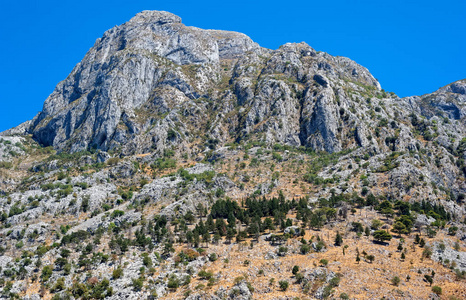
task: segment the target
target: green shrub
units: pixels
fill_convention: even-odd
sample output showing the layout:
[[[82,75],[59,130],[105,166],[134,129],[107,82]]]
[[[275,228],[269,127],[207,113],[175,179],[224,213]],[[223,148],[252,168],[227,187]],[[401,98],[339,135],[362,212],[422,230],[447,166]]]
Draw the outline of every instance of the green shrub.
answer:
[[[398,276],[394,276],[391,280],[392,284],[396,286],[398,286],[401,280],[400,279]]]
[[[333,287],[334,287],[338,286],[341,280],[340,277],[342,275],[338,276],[338,275],[334,277],[329,281],[329,285]]]
[[[167,287],[172,290],[176,290],[180,285],[180,281],[176,275],[174,274],[172,274],[169,278],[168,280]]]
[[[151,166],[152,169],[164,170],[165,169],[171,169],[176,168],[176,163],[178,162],[174,159],[168,158],[160,158],[156,160]]]
[[[310,251],[311,247],[310,245],[306,244],[302,244],[300,247],[300,251],[302,254],[306,254]]]
[[[112,275],[114,279],[118,279],[122,277],[123,275],[123,269],[119,266],[118,268],[113,270]]]
[[[286,291],[288,289],[289,285],[288,281],[284,280],[280,280],[279,282],[279,286],[282,291]]]
[[[65,282],[65,281],[64,277],[60,277],[62,278],[59,278],[51,289],[50,291],[53,293],[66,289]]]
[[[89,208],[89,203],[90,197],[89,195],[85,195],[82,199],[81,208],[83,212],[87,212]]]
[[[391,240],[392,236],[387,232],[384,230],[378,230],[373,233],[373,235],[375,240],[380,242],[387,241]]]
[[[66,264],[65,264],[63,268],[64,272],[65,275],[69,275],[71,272],[72,265],[68,263]]]
[[[106,162],[107,165],[110,166],[114,166],[118,163],[120,159],[117,157],[113,157],[109,159]]]
[[[316,247],[316,251],[319,252],[323,249],[325,248],[325,243],[321,240],[319,241],[318,241],[315,247]]]
[[[111,215],[111,218],[114,219],[116,218],[124,215],[124,211],[118,210],[114,210]]]
[[[140,277],[136,279],[132,279],[132,284],[134,289],[137,291],[141,290],[143,286],[144,282],[144,277]]]
[[[320,262],[321,265],[326,266],[328,265],[328,260],[326,259],[321,259]]]
[[[288,248],[284,246],[280,246],[277,253],[280,256],[285,256],[288,250]]]
[[[212,261],[212,262],[217,260],[217,258],[218,258],[216,253],[211,253],[209,256],[209,260]]]
[[[147,253],[144,253],[142,254],[143,258],[143,262],[144,266],[149,267],[153,266],[152,265],[152,260],[148,255]]]
[[[46,266],[42,269],[41,278],[43,282],[47,282],[50,278],[52,276],[53,268],[50,266]]]
[[[11,162],[7,162],[4,161],[0,162],[0,168],[8,169],[12,168],[13,164]]]
[[[275,152],[272,153],[272,158],[277,161],[281,162],[283,159],[283,158],[279,153]]]
[[[210,271],[203,270],[199,271],[198,275],[201,279],[208,280],[213,277],[213,273]]]
[[[299,273],[296,273],[295,277],[296,279],[296,283],[300,284],[304,279],[304,275],[302,273],[298,272]]]
[[[432,292],[433,292],[438,295],[441,295],[442,293],[442,288],[438,286],[433,286],[432,288]]]

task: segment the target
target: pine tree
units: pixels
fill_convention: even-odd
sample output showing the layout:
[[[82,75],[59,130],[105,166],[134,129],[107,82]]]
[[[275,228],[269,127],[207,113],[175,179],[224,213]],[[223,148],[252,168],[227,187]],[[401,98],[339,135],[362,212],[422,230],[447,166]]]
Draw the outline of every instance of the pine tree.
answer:
[[[210,214],[207,219],[206,224],[207,230],[211,232],[215,230],[215,226],[213,218],[211,214]]]
[[[402,251],[403,249],[402,243],[400,242],[397,248],[398,251]]]
[[[365,229],[365,234],[366,236],[370,236],[370,230],[368,226],[366,226]]]
[[[373,235],[375,240],[381,242],[391,240],[392,236],[387,232],[384,230],[378,230],[373,233]]]
[[[215,220],[215,229],[221,236],[225,236],[227,233],[227,226],[224,220],[225,219],[219,218]]]
[[[424,275],[425,278],[428,283],[429,281],[430,286],[432,286],[433,281],[433,277],[429,275]]]
[[[236,234],[236,230],[230,227],[227,230],[226,239],[227,239],[230,244],[231,242],[231,241]]]
[[[401,280],[400,279],[398,276],[394,276],[391,280],[392,284],[396,286],[398,286]]]
[[[400,234],[408,233],[406,226],[401,222],[399,221],[397,221],[393,226],[391,231],[399,234],[400,237],[402,235]]]
[[[335,240],[335,246],[341,246],[343,242],[343,239],[339,232],[337,230],[337,234]]]
[[[213,241],[215,244],[219,244],[217,243],[221,240],[221,236],[218,232],[214,234]]]
[[[419,245],[421,248],[425,246],[425,240],[422,238],[421,237],[419,244]]]
[[[190,231],[187,231],[186,236],[186,241],[188,244],[192,244],[194,240],[194,236],[192,231],[188,230]]]
[[[195,232],[194,235],[194,247],[198,248],[200,244],[200,237],[198,232]]]
[[[206,242],[206,247],[208,247],[208,243],[210,242],[211,236],[209,232],[205,232],[202,236],[202,239],[205,244]]]

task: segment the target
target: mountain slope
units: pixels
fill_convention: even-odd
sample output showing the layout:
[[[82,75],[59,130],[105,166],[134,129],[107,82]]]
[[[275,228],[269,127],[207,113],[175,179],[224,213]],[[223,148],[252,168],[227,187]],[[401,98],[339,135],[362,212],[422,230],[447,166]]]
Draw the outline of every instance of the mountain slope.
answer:
[[[349,59],[318,52],[305,43],[283,45],[277,51],[263,48],[241,33],[194,28],[183,25],[179,17],[167,12],[143,11],[124,24],[108,30],[46,100],[42,111],[32,120],[0,134],[0,297],[7,299],[292,299],[374,299],[384,297],[395,299],[466,298],[466,123],[466,80],[460,80],[427,95],[402,98],[384,91],[368,70]]]

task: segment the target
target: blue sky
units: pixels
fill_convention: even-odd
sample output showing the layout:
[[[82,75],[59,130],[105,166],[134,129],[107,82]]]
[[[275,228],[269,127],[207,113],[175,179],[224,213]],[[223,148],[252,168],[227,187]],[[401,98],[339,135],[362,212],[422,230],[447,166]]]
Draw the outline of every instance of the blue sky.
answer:
[[[264,47],[275,49],[287,42],[306,42],[315,49],[336,55],[349,57],[370,70],[385,90],[394,92],[400,96],[419,95],[431,92],[451,82],[466,78],[466,54],[465,24],[466,0],[422,1],[399,0],[385,1],[378,0],[300,1],[182,1],[178,0],[154,1],[133,0],[93,1],[84,0],[76,1],[5,1],[0,2],[0,90],[0,131],[13,127],[35,116],[41,109],[44,101],[59,81],[63,80],[105,30],[125,22],[141,10],[166,10],[181,16],[184,24],[207,29],[221,29],[243,32]]]

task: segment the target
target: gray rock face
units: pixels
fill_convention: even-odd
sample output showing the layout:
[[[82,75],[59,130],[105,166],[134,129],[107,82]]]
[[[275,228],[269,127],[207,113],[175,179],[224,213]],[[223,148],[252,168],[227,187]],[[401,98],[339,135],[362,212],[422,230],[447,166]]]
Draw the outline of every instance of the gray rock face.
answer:
[[[436,261],[444,262],[446,261],[455,262],[456,266],[455,268],[459,269],[461,271],[466,271],[466,252],[458,251],[454,250],[453,245],[445,244],[442,245],[446,248],[442,249],[440,246],[440,243],[436,242],[432,245],[433,250],[432,259]]]
[[[105,150],[117,150],[121,155],[151,153],[150,158],[156,158],[169,149],[201,159],[207,153],[206,146],[222,149],[226,143],[256,140],[271,145],[276,143],[309,147],[317,151],[335,152],[362,147],[358,158],[369,160],[372,171],[383,171],[389,167],[390,188],[395,187],[401,196],[413,196],[414,191],[406,187],[406,179],[422,178],[448,189],[456,196],[466,192],[463,181],[457,179],[466,172],[451,155],[466,156],[462,142],[466,134],[465,100],[466,80],[457,81],[430,94],[400,99],[393,94],[387,94],[367,69],[344,57],[335,57],[315,50],[305,43],[288,43],[275,50],[262,48],[242,33],[200,29],[183,25],[180,18],[167,12],[143,11],[127,22],[105,32],[66,79],[60,83],[45,102],[43,110],[33,120],[3,134],[32,133],[34,139],[45,145],[51,145],[60,151],[77,151],[95,147],[102,150],[96,158],[84,157],[80,163],[87,164],[107,161],[111,156]],[[158,180],[136,197],[140,200],[144,195],[157,199],[172,190],[179,181]],[[416,154],[410,158],[405,154],[392,160],[397,167],[388,166],[387,154],[392,151],[413,153],[441,145],[434,161],[422,159]],[[163,213],[169,215],[182,203],[190,210],[199,199],[207,199],[194,188],[192,196],[172,194],[178,201],[167,206]],[[110,170],[110,178],[130,179],[138,172],[129,161]],[[341,163],[339,171],[327,170],[321,174],[324,179],[336,175],[346,178],[353,172]],[[11,151],[21,150],[0,143],[0,160],[12,161]],[[56,161],[46,161],[41,165],[32,167],[36,171],[60,169]],[[232,186],[232,181],[216,178],[215,185],[225,190]],[[426,184],[423,192],[429,200],[435,201],[434,190]],[[64,208],[71,199],[46,207],[51,211]],[[35,218],[44,212],[38,208],[29,210],[27,218]],[[214,151],[207,159],[212,162],[222,157],[220,151]],[[420,120],[416,126],[411,119],[412,112]],[[267,193],[267,185],[261,185],[261,192]],[[448,204],[451,212],[458,209],[453,204]],[[3,135],[2,139],[20,139]],[[19,215],[12,218],[20,222]],[[418,139],[421,133],[425,141]]]
[[[163,150],[174,145],[181,149],[186,146],[194,128],[203,128],[221,142],[231,138],[243,139],[257,133],[270,143],[278,142],[296,146],[308,146],[318,150],[333,152],[358,144],[344,142],[346,133],[352,125],[364,129],[366,125],[348,110],[342,119],[343,111],[349,107],[354,96],[347,93],[346,89],[355,87],[362,99],[363,92],[379,93],[380,85],[367,70],[348,59],[317,52],[306,44],[286,44],[274,51],[262,48],[244,34],[217,30],[205,30],[183,25],[180,18],[167,12],[143,11],[126,23],[108,30],[94,45],[66,79],[58,84],[55,90],[45,102],[43,109],[30,124],[29,130],[37,141],[46,146],[50,145],[59,150],[78,151],[92,147],[106,150],[120,147],[125,153],[140,153]],[[362,129],[359,129],[358,140],[360,145],[368,144]],[[239,113],[235,113],[235,105],[240,105]],[[211,114],[214,110],[221,114]]]
[[[333,271],[327,270],[329,269],[319,267],[311,270],[307,271],[304,272],[303,286],[309,283],[319,282],[323,282],[326,283],[320,287],[319,287],[313,296],[317,299],[324,299],[323,295],[325,284],[327,283],[329,283],[336,275]]]
[[[330,152],[336,152],[342,150],[341,142],[337,139],[338,111],[336,105],[334,103],[335,95],[332,89],[328,87],[328,80],[324,77],[316,74],[314,77],[317,83],[321,84],[324,88],[317,93],[313,92],[314,93],[307,92],[305,98],[305,110],[302,115],[305,120],[302,125],[302,131],[301,138],[305,141],[304,144],[308,145],[315,149],[324,150]]]
[[[8,266],[9,263],[13,261],[13,259],[11,257],[7,256],[0,256],[0,268],[1,266],[3,270],[6,266]]]
[[[275,50],[262,48],[244,34],[217,30],[205,30],[183,25],[180,18],[167,12],[144,11],[126,23],[108,30],[94,45],[66,79],[60,83],[45,102],[43,110],[33,120],[3,134],[32,133],[34,139],[45,145],[51,145],[60,151],[77,151],[95,147],[102,149],[96,157],[83,157],[80,162],[84,165],[108,161],[112,152],[122,155],[151,153],[146,159],[156,159],[170,149],[201,160],[203,155],[210,162],[222,159],[222,149],[228,142],[259,141],[269,145],[280,144],[309,147],[317,151],[335,152],[362,147],[352,153],[369,162],[372,171],[388,171],[390,181],[384,184],[389,191],[395,189],[398,197],[411,197],[422,192],[429,201],[436,201],[435,191],[428,182],[446,188],[455,196],[466,193],[466,188],[460,178],[466,171],[451,155],[466,157],[462,141],[466,134],[465,100],[466,80],[461,80],[446,86],[431,94],[401,99],[382,90],[380,85],[367,69],[348,59],[316,51],[305,43],[288,43]],[[199,191],[206,187],[197,181],[184,195],[175,191],[180,178],[164,178],[147,185],[135,200],[140,201],[149,196],[154,202],[172,197],[177,201],[167,202],[163,214],[171,217],[180,206],[183,212],[193,209],[198,202],[207,204],[207,196]],[[73,199],[69,198],[30,210],[11,219],[13,223],[36,218],[45,212],[59,212]],[[115,166],[103,180],[119,178],[131,180],[138,172],[129,161]],[[335,176],[348,179],[352,172],[343,161],[336,170],[328,169],[318,175],[326,179]],[[0,160],[12,161],[11,152],[20,151],[15,142],[6,146],[0,143]],[[57,170],[62,166],[56,161],[46,161],[33,167],[34,171]],[[434,160],[421,158],[418,154],[406,155],[441,145]],[[423,177],[426,183],[422,191],[409,188],[405,182]],[[214,187],[228,190],[234,184],[226,178],[216,178]],[[448,202],[446,206],[452,214],[465,211]],[[386,155],[393,151],[406,153],[391,159]],[[266,195],[269,185],[256,186]],[[76,213],[81,197],[70,211]],[[418,124],[413,124],[412,113],[418,117]],[[207,144],[216,151],[205,151]],[[2,139],[21,139],[4,135]],[[418,138],[422,133],[424,141]]]
[[[40,295],[36,294],[31,294],[33,295],[28,295],[23,298],[23,299],[28,300],[39,300],[41,299]]]
[[[435,220],[435,219],[431,217],[429,217],[423,214],[419,214],[416,219],[415,221],[415,225],[418,226],[427,226],[436,221]]]
[[[247,300],[252,299],[252,294],[249,289],[247,285],[247,284],[243,281],[230,288],[232,289],[228,292],[229,298],[229,299],[242,300]]]
[[[32,122],[32,120],[28,120],[15,127],[2,132],[0,132],[0,136],[6,136],[19,135],[23,135],[27,134],[31,126]]]
[[[173,87],[190,99],[198,98],[199,94],[182,71],[177,65],[208,64],[215,68],[221,58],[229,59],[237,57],[247,51],[259,51],[259,46],[244,35],[220,31],[209,31],[183,25],[180,18],[168,12],[144,11],[123,25],[115,27],[106,32],[95,44],[80,63],[76,66],[68,78],[61,82],[45,102],[43,110],[34,120],[31,128],[35,139],[45,145],[52,145],[58,149],[69,148],[76,151],[95,146],[102,149],[109,149],[113,143],[123,144],[129,136],[136,134],[142,129],[140,124],[135,124],[135,110],[150,100],[159,98],[160,94],[155,91],[158,87]],[[158,124],[161,128],[156,131],[159,136],[166,126]]]
[[[21,137],[13,136],[1,136],[0,139],[0,161],[8,162],[11,161],[14,156],[23,154],[25,153],[22,148],[22,143],[23,143],[25,139]]]
[[[291,226],[289,227],[288,227],[284,229],[284,233],[286,233],[290,234],[294,236],[298,236],[300,232],[300,227],[298,226]]]
[[[418,113],[430,119],[435,116],[442,117],[446,117],[455,120],[462,120],[466,115],[466,80],[460,80],[441,88],[433,93],[424,95],[419,97],[408,97],[404,99]]]

